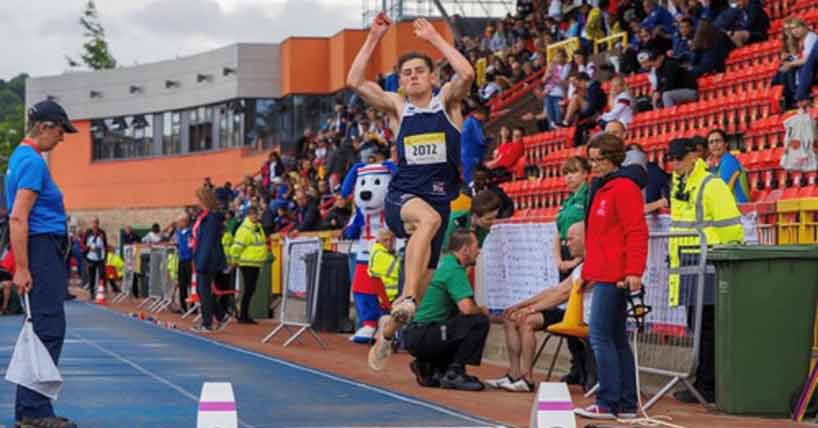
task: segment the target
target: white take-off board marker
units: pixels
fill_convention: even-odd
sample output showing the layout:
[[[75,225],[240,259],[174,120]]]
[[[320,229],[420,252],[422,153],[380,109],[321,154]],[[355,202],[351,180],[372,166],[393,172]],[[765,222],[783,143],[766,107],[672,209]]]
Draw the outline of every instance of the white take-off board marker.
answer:
[[[576,428],[576,422],[574,413],[574,409],[569,390],[566,383],[548,383],[544,382],[539,384],[538,391],[532,406],[530,428]]]
[[[225,383],[205,382],[202,388],[198,409],[197,428],[238,428],[238,420],[236,404],[232,387],[230,383]]]

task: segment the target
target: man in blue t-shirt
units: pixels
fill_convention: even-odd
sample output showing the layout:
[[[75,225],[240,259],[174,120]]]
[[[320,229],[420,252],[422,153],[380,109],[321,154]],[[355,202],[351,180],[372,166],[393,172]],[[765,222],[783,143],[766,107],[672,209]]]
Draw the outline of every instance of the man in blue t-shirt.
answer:
[[[64,306],[68,276],[66,262],[69,244],[66,226],[66,215],[63,203],[63,195],[52,178],[41,153],[53,150],[63,139],[63,134],[76,132],[63,108],[53,101],[43,101],[33,106],[28,113],[28,127],[26,137],[14,151],[9,160],[5,183],[6,201],[10,213],[10,234],[16,269],[13,280],[19,295],[27,298],[30,305],[30,316],[33,329],[48,351],[55,365],[58,364],[66,329]],[[76,428],[76,424],[66,419],[56,416],[50,400],[47,396],[18,384],[15,405],[15,421],[17,426],[33,428]]]

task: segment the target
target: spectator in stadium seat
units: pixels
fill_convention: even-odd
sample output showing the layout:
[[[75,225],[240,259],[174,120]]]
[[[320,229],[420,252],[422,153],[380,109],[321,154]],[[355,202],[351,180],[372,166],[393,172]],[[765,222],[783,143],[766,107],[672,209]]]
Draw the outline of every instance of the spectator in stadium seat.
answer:
[[[818,65],[818,48],[816,48],[816,41],[818,41],[818,37],[802,19],[793,19],[791,32],[794,37],[799,43],[801,50],[796,58],[792,61],[784,62],[781,67],[782,71],[794,70],[795,77],[794,82],[795,86],[792,94],[792,98],[805,108],[808,103],[803,102],[808,100],[810,95],[810,89],[813,83]]]
[[[516,8],[517,16],[524,18],[530,14],[534,12],[535,7],[534,6],[534,0],[516,0]]]
[[[637,31],[638,43],[638,48],[642,50],[653,51],[665,53],[672,50],[673,46],[673,40],[668,36],[666,36],[662,33],[653,33],[645,27],[639,27]]]
[[[657,83],[657,89],[653,96],[653,102],[655,108],[663,107],[667,108],[682,103],[696,101],[698,98],[698,85],[696,80],[689,71],[674,60],[666,58],[663,52],[653,51],[650,58],[653,67],[656,71]]]
[[[731,45],[726,35],[720,31],[707,20],[700,21],[693,40],[692,47],[693,52],[690,72],[694,79],[713,72],[724,72],[726,59],[729,54]]]
[[[597,392],[595,404],[574,410],[577,415],[593,419],[634,418],[638,407],[634,359],[626,334],[626,294],[640,289],[647,256],[648,232],[644,214],[643,201],[640,189],[644,187],[644,176],[632,172],[639,167],[620,167],[625,157],[624,141],[615,136],[603,133],[595,137],[589,144],[589,157],[595,177],[590,192],[588,215],[586,222],[586,251],[582,274],[582,280],[593,284],[593,293],[589,334],[590,343],[595,356],[599,388]]]
[[[626,158],[634,152],[636,152],[640,155],[644,167],[647,173],[647,183],[643,192],[645,201],[645,213],[649,214],[665,208],[669,208],[669,192],[670,176],[654,161],[647,161],[647,157],[641,145],[637,144],[629,144],[627,147]]]
[[[555,127],[562,122],[562,111],[560,105],[566,97],[567,81],[571,67],[568,63],[568,59],[567,54],[563,48],[560,48],[555,51],[554,57],[543,77],[542,81],[544,85],[543,91],[544,101],[543,111],[546,117],[541,114],[536,118],[542,120],[548,118],[549,129]]]
[[[496,29],[490,40],[489,45],[489,50],[495,54],[504,50],[508,47],[508,38],[506,32],[505,25],[503,21],[498,21],[497,24]]]
[[[693,20],[687,16],[682,16],[677,22],[678,31],[673,35],[672,44],[672,50],[669,57],[684,65],[692,64],[692,43],[695,35],[694,31]]]
[[[464,182],[468,185],[472,180],[472,172],[475,166],[481,163],[485,156],[486,149],[489,142],[484,132],[483,125],[489,118],[489,107],[480,104],[465,120],[462,127],[460,141],[461,151],[462,171]]]
[[[325,219],[323,229],[333,230],[336,229],[340,229],[346,226],[349,221],[351,214],[347,201],[339,195],[336,195],[333,207],[329,212],[327,218]]]
[[[726,132],[720,129],[714,129],[707,135],[708,147],[710,156],[709,163],[711,172],[720,177],[726,184],[739,204],[748,202],[749,198],[749,184],[747,180],[747,175],[740,162],[728,149],[728,145]]]
[[[229,206],[230,202],[238,195],[232,188],[231,182],[227,181],[223,186],[218,188],[215,190],[216,196],[222,208],[226,210]],[[269,186],[269,178],[268,176],[267,182],[268,184],[265,186]],[[264,172],[265,167],[262,167],[262,175]]]
[[[600,126],[603,130],[607,123],[613,121],[617,121],[627,127],[633,119],[633,106],[634,102],[624,77],[621,75],[614,75],[610,81],[610,92],[607,104],[610,109],[599,117]]]
[[[491,387],[514,392],[535,392],[532,372],[537,342],[535,334],[551,325],[562,321],[565,311],[560,306],[567,301],[575,282],[581,281],[582,264],[580,263],[558,284],[552,286],[526,300],[516,303],[505,310],[503,316],[507,354],[509,359],[510,371],[502,378],[486,380],[485,384]],[[586,374],[585,365],[587,357],[582,342],[576,337],[567,337],[572,362],[571,371],[559,380],[570,385],[577,384],[585,385],[584,378]],[[581,261],[584,255],[584,224],[581,220],[568,228],[567,240],[571,255]]]
[[[518,38],[514,44],[512,51],[513,58],[514,58],[520,63],[526,62],[531,59],[532,53],[527,47],[527,39]]]
[[[501,82],[502,80],[502,75],[492,72],[487,73],[487,82],[485,86],[480,90],[480,97],[484,102],[489,100],[501,92],[503,89]]]
[[[261,169],[262,185],[267,189],[271,189],[272,185],[280,180],[284,173],[284,165],[278,152],[273,151],[270,154],[267,161],[263,165]],[[224,186],[229,190],[231,189],[227,186]]]
[[[414,321],[405,329],[404,338],[408,352],[416,358],[410,365],[418,383],[425,387],[441,387],[449,389],[479,391],[485,387],[477,378],[467,374],[466,365],[480,365],[490,325],[488,308],[477,306],[466,271],[467,267],[474,265],[481,250],[474,232],[467,230],[456,230],[450,238],[448,252],[442,259],[419,306]]]
[[[596,72],[596,66],[593,62],[588,60],[588,54],[582,49],[576,49],[572,55],[573,59],[570,65],[570,70],[565,73],[569,76],[582,72],[587,74],[590,79],[594,79]],[[576,93],[576,89],[574,85],[569,83],[568,88],[568,92],[566,102],[572,98],[573,98]]]
[[[666,8],[662,6],[655,0],[643,0],[642,5],[647,16],[642,20],[641,25],[653,34],[663,33],[667,38],[674,34],[675,30],[673,16]]]
[[[556,223],[559,239],[555,242],[554,255],[558,268],[561,282],[583,261],[581,257],[572,256],[568,246],[568,230],[570,226],[585,219],[586,213],[589,187],[587,183],[591,168],[587,160],[583,157],[575,156],[567,159],[562,168],[562,172],[569,195],[562,203],[556,218]]]
[[[499,219],[509,218],[513,216],[514,212],[514,202],[499,186],[492,181],[491,171],[483,165],[478,165],[474,171],[474,180],[469,194],[473,197],[486,189],[496,194],[500,199],[501,203],[501,207],[497,217]]]
[[[579,126],[591,124],[595,125],[596,117],[603,112],[606,102],[606,96],[600,85],[596,80],[592,80],[587,73],[581,72],[577,72],[571,78],[572,84],[576,89],[576,93],[567,106],[565,119],[562,125],[569,126],[575,123]]]
[[[747,44],[755,43],[768,40],[768,30],[770,26],[770,20],[760,0],[732,0],[735,7],[731,7],[721,12],[712,24],[726,34],[734,47],[741,47]]]
[[[517,163],[525,154],[525,150],[523,142],[523,138],[525,134],[524,128],[520,127],[514,128],[513,138],[509,142],[500,145],[495,152],[494,157],[485,163],[486,167],[491,170],[494,177],[504,178],[510,180],[514,178],[514,169]]]
[[[297,230],[302,232],[318,230],[320,223],[320,214],[317,200],[308,196],[305,190],[301,189],[295,191],[294,199],[297,205],[296,214],[296,226]]]
[[[618,121],[614,120],[606,123],[605,127],[603,128],[603,132],[611,134],[616,136],[624,140],[626,138],[627,130],[624,124]]]

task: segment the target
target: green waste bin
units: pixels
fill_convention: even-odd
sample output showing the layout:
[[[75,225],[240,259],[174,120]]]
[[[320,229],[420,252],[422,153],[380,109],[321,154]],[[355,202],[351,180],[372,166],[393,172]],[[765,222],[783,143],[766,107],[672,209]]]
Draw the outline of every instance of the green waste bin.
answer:
[[[271,318],[270,308],[272,288],[271,287],[271,276],[272,256],[270,256],[266,262],[261,267],[258,278],[255,291],[251,300],[248,310],[250,318],[256,319]],[[244,290],[243,279],[241,289]]]
[[[733,245],[715,247],[708,253],[708,259],[715,265],[717,281],[716,312],[716,404],[720,410],[733,414],[751,414],[786,417],[791,413],[791,396],[798,391],[809,373],[818,284],[818,246],[752,246]]]

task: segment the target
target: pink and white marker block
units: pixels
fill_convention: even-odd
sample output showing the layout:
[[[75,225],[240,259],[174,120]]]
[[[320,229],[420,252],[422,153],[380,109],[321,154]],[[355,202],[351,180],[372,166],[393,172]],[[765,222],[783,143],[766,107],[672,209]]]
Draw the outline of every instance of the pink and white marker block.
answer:
[[[205,382],[202,388],[198,409],[197,428],[238,428],[238,424],[237,409],[231,383],[223,383]]]
[[[539,384],[538,391],[532,406],[530,428],[576,428],[576,421],[574,413],[574,408],[568,388],[566,383],[548,383],[544,382]]]

